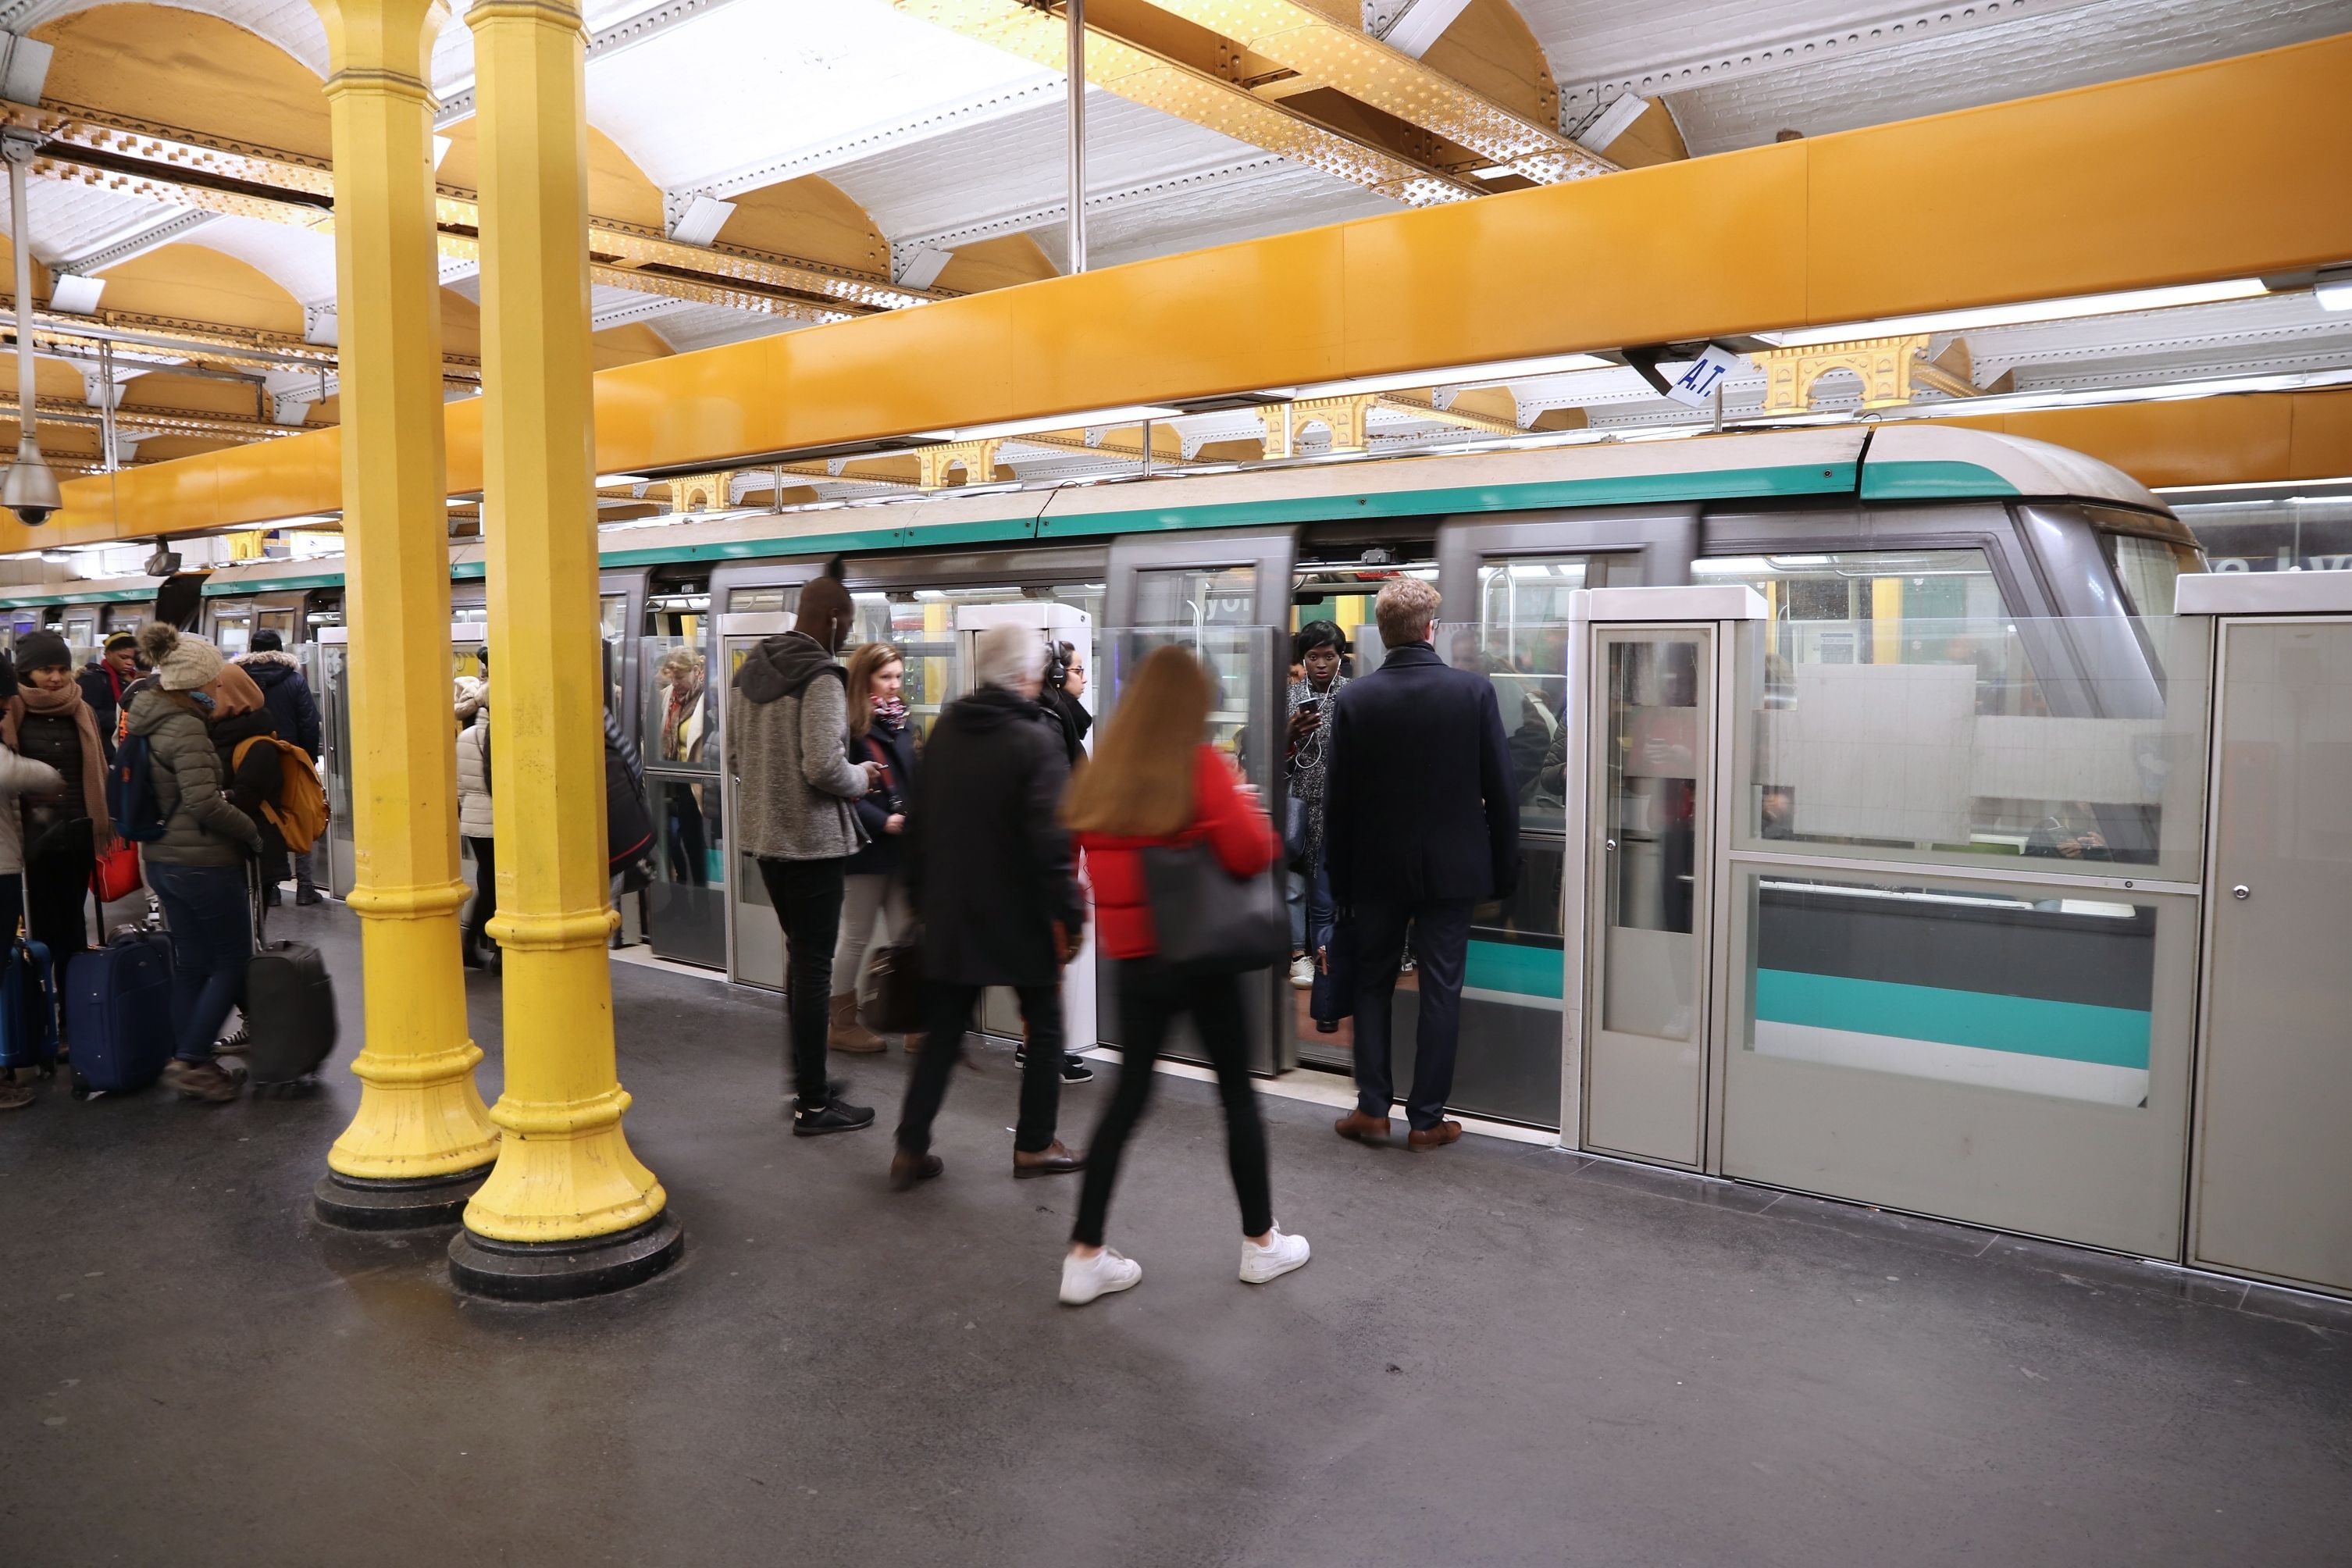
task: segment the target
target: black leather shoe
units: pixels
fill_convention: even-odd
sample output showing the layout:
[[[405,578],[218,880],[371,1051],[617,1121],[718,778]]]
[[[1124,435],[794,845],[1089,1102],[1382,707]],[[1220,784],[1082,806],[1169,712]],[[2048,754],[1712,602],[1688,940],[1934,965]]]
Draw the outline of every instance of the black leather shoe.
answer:
[[[829,1098],[824,1104],[815,1106],[796,1102],[792,1131],[795,1136],[813,1136],[863,1129],[874,1123],[876,1112],[872,1108],[851,1105],[836,1098]]]

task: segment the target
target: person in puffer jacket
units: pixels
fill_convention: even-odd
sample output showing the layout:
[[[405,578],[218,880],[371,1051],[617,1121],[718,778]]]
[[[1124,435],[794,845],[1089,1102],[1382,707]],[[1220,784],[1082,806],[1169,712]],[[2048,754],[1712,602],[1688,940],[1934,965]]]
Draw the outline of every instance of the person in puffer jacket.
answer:
[[[64,787],[64,778],[55,768],[0,746],[0,949],[15,935],[24,910],[23,891],[24,852],[21,815],[15,807],[17,796],[50,793]],[[0,1073],[0,1110],[20,1109],[31,1103],[36,1097],[34,1089],[10,1081],[10,1075]],[[0,698],[17,690],[17,678],[13,661],[6,650],[0,650]]]
[[[152,621],[140,631],[141,647],[156,670],[156,683],[132,697],[126,732],[149,743],[152,783],[165,830],[141,847],[149,885],[163,906],[173,949],[175,1052],[164,1080],[184,1098],[215,1104],[234,1100],[242,1089],[243,1069],[216,1061],[214,1042],[241,994],[253,943],[246,865],[263,847],[259,827],[225,794],[223,770],[208,725],[214,700],[205,692],[226,664],[213,643]]]
[[[787,1010],[795,1092],[793,1132],[803,1137],[870,1126],[875,1110],[839,1099],[825,1078],[833,963],[844,902],[846,864],[865,839],[852,805],[879,785],[879,765],[849,762],[845,670],[836,657],[855,621],[851,596],[838,579],[828,575],[802,588],[794,629],[765,638],[748,654],[731,686],[728,718],[739,847],[754,857],[788,943]]]
[[[466,968],[487,968],[492,950],[485,950],[488,922],[496,913],[496,864],[493,808],[489,771],[490,695],[486,682],[472,721],[459,735],[456,743],[460,836],[477,861],[476,889],[464,921],[461,942],[461,959]]]

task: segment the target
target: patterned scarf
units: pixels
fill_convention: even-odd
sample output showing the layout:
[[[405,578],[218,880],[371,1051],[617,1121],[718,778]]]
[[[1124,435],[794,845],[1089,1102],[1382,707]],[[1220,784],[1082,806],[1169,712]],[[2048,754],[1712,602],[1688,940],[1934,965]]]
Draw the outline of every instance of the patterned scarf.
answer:
[[[894,696],[886,699],[878,697],[872,700],[874,716],[893,727],[902,727],[906,721],[908,710],[907,706],[901,698]]]

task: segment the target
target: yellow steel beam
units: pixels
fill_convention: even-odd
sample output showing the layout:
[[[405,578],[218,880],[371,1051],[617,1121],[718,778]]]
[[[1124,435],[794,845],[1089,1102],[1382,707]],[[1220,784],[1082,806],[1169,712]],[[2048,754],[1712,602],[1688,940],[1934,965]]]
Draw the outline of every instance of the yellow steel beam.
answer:
[[[1152,5],[1205,27],[1412,125],[1420,127],[1540,185],[1614,171],[1616,165],[1579,147],[1552,128],[1537,123],[1352,26],[1298,0],[1151,0]]]
[[[48,138],[37,174],[172,205],[326,231],[331,231],[332,172],[320,160],[70,104],[24,105],[0,102],[0,125],[26,129]],[[953,298],[950,291],[901,287],[886,279],[806,259],[732,246],[684,244],[643,226],[591,216],[590,243],[597,283],[801,319],[824,320]],[[446,185],[437,187],[435,216],[445,257],[473,260],[481,219],[477,192]]]
[[[1420,163],[1331,130],[1281,104],[1253,93],[1242,85],[1119,37],[1089,23],[1086,61],[1086,80],[1129,99],[1374,191],[1411,206],[1455,202],[1482,194],[1477,188]],[[1054,69],[1067,71],[1065,22],[1043,7],[1019,0],[893,0],[904,11]]]
[[[607,370],[596,376],[597,462],[606,471],[719,467],[839,443],[1087,411],[1473,363],[2207,280],[2291,273],[2352,259],[2352,34],[2194,68],[1918,121],[1803,140],[1176,256]],[[324,431],[66,484],[66,510],[38,533],[0,521],[0,552],[331,510],[340,437]],[[451,491],[480,488],[480,401],[446,405]],[[1889,236],[1933,233],[1936,243],[1888,251]],[[2226,145],[2207,133],[2219,116],[2233,128]],[[1465,258],[1476,258],[1478,287],[1462,286]]]

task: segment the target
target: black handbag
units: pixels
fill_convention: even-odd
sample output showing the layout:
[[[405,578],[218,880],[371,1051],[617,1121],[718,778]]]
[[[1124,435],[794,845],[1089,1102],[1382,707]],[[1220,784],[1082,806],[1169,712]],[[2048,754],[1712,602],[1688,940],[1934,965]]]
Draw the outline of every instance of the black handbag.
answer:
[[[1187,974],[1240,973],[1286,963],[1290,952],[1288,913],[1272,865],[1245,879],[1230,874],[1206,840],[1192,840],[1173,846],[1144,847],[1139,851],[1159,959],[1167,967]]]

